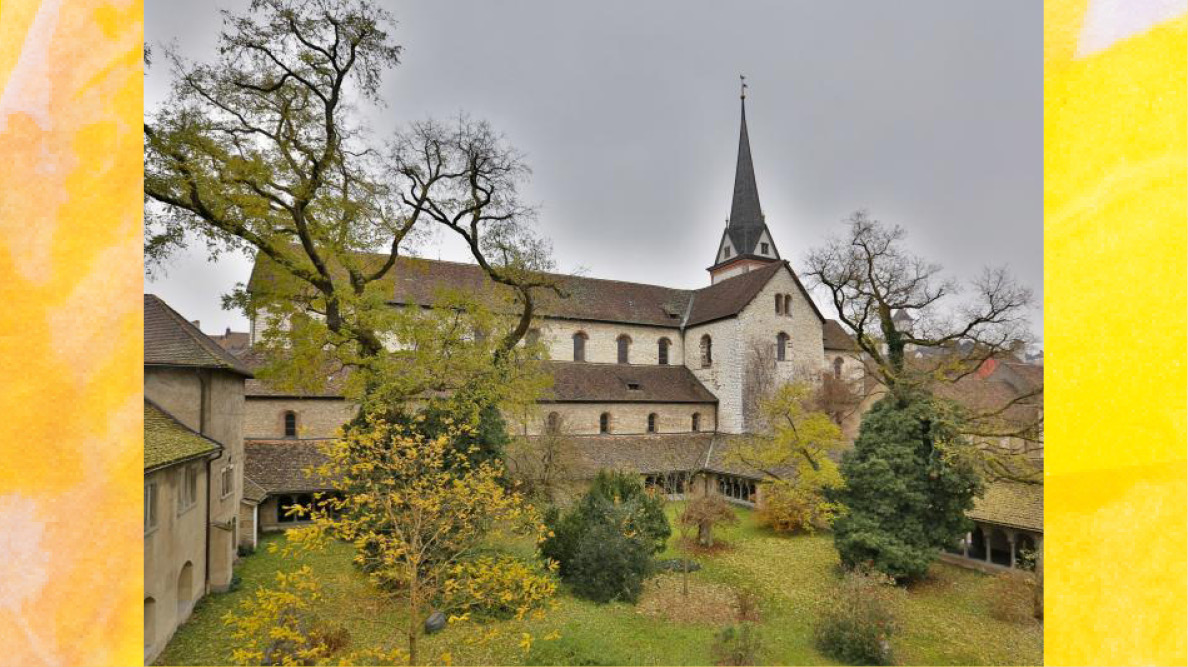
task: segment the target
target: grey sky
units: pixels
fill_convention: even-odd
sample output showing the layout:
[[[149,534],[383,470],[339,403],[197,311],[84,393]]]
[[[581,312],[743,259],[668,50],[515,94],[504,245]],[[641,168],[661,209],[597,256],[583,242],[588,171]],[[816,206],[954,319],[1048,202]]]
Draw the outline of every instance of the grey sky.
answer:
[[[703,287],[729,209],[739,124],[738,73],[747,74],[749,127],[761,202],[778,249],[799,270],[804,252],[842,229],[840,221],[858,207],[909,230],[910,247],[964,279],[987,265],[1004,264],[1042,300],[1042,2],[622,2],[423,2],[389,2],[399,22],[395,37],[405,48],[402,64],[387,77],[383,90],[389,106],[372,117],[372,129],[381,138],[408,120],[455,115],[460,110],[488,120],[526,154],[535,174],[526,195],[540,206],[539,232],[551,239],[559,269],[599,277],[683,287]],[[166,277],[145,286],[210,332],[247,328],[242,315],[220,311],[219,295],[248,276],[248,260],[231,257],[210,265],[202,248],[176,261]],[[190,58],[211,58],[220,22],[216,8],[247,3],[155,1],[146,4],[146,40],[153,45],[173,40]],[[169,82],[164,64],[154,66],[146,81],[146,106],[160,102]],[[443,236],[424,256],[465,261],[466,250]],[[1042,314],[1038,304],[1032,314],[1034,332],[1041,336]]]

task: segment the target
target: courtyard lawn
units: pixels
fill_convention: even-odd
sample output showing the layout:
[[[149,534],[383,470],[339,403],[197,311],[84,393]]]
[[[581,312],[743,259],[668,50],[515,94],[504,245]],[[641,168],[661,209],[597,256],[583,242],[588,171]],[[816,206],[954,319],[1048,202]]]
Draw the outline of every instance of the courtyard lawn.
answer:
[[[557,606],[541,620],[459,624],[421,640],[422,656],[431,661],[448,651],[455,664],[617,665],[630,664],[712,664],[713,635],[731,614],[725,609],[738,589],[752,591],[758,597],[764,664],[832,664],[813,647],[812,634],[817,613],[837,585],[837,557],[829,536],[778,536],[756,526],[749,511],[739,510],[740,524],[716,531],[725,547],[709,555],[695,556],[704,569],[689,575],[690,598],[680,594],[680,575],[661,575],[650,581],[639,606],[618,603],[602,606],[576,599],[562,589]],[[895,611],[900,631],[891,639],[898,663],[907,664],[996,664],[1029,665],[1042,664],[1042,626],[1035,622],[1002,622],[989,617],[993,577],[937,562],[928,580],[895,594]],[[404,609],[383,598],[350,563],[351,547],[335,543],[326,552],[305,556],[324,586],[324,614],[350,629],[353,646],[402,647],[400,626]],[[180,628],[157,664],[229,664],[233,643],[221,617],[259,586],[273,583],[276,571],[296,566],[266,548],[284,538],[269,536],[257,553],[242,560],[237,570],[243,582],[237,591],[205,597],[188,623]],[[492,627],[501,630],[497,638],[479,647],[467,640]],[[492,547],[528,556],[531,545],[509,542]],[[674,534],[664,558],[682,556]],[[535,637],[530,650],[519,646],[524,631]],[[556,629],[559,639],[544,639]]]

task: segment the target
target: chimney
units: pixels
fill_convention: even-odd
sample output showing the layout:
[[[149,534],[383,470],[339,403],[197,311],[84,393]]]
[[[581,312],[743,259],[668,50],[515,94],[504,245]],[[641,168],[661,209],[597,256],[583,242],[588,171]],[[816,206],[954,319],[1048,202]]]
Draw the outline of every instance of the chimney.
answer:
[[[200,324],[200,320],[192,320],[191,323],[197,328],[201,329]]]
[[[1026,361],[1026,342],[1021,339],[1016,338],[1011,341],[1009,345],[1009,352],[1021,361]]]
[[[226,328],[225,335],[225,336],[229,336],[231,334],[231,330],[229,326]]]

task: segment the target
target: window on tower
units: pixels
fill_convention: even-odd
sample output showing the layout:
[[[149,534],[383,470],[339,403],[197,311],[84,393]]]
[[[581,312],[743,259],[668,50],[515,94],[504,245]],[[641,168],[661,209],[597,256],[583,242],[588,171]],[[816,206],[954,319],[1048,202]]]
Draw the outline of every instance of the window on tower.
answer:
[[[712,338],[707,334],[702,336],[700,341],[701,363],[702,368],[712,366]]]
[[[785,332],[780,332],[777,336],[776,356],[778,361],[786,361],[786,350],[789,337]]]
[[[658,363],[661,365],[667,365],[669,362],[669,348],[671,343],[668,338],[661,338],[658,342]]]
[[[767,243],[762,243],[760,244],[761,248],[761,254],[765,255],[769,254],[769,244]]]

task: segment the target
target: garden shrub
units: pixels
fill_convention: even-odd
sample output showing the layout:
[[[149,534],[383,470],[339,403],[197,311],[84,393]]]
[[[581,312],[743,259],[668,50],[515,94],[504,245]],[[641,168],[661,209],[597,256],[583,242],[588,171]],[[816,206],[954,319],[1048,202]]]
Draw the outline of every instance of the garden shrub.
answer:
[[[1005,572],[996,576],[990,590],[990,613],[992,617],[1001,621],[1019,623],[1033,619],[1034,608],[1035,580],[1033,576],[1010,572]]]
[[[663,551],[671,531],[664,509],[664,500],[646,491],[638,475],[604,471],[599,473],[588,492],[569,510],[563,514],[556,508],[550,508],[543,516],[550,533],[540,548],[542,556],[557,562],[562,577],[567,577],[582,536],[596,525],[613,524],[632,539],[641,542],[649,555]]]
[[[754,623],[748,622],[742,622],[735,625],[726,626],[716,634],[712,650],[716,665],[738,666],[755,665],[758,661],[758,655],[762,647],[759,635]]]
[[[475,616],[500,619],[516,618],[521,620],[529,611],[541,607],[553,597],[558,586],[553,575],[537,566],[507,555],[481,557],[459,563],[453,567],[443,588],[443,607],[455,615],[469,613]]]
[[[576,552],[569,567],[567,579],[576,595],[600,603],[618,600],[635,603],[643,590],[643,582],[652,571],[652,555],[647,541],[624,534],[623,530],[608,522],[593,524],[578,540]]]
[[[890,596],[894,580],[878,573],[851,572],[845,575],[837,593],[829,602],[819,619],[815,634],[815,642],[820,651],[844,664],[861,665],[891,665],[893,661],[889,640],[894,630],[894,621],[890,608]]]
[[[837,513],[838,505],[825,499],[821,488],[798,485],[785,481],[777,481],[765,485],[762,500],[756,511],[756,518],[759,524],[769,527],[776,532],[793,533],[813,533],[827,528]]]

